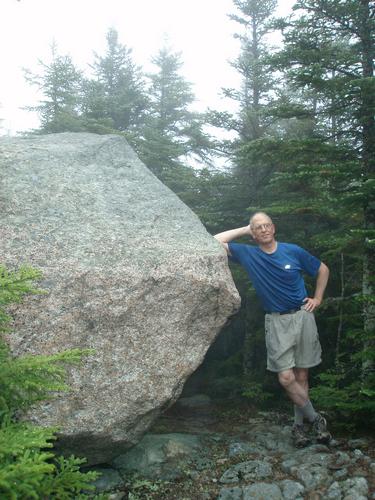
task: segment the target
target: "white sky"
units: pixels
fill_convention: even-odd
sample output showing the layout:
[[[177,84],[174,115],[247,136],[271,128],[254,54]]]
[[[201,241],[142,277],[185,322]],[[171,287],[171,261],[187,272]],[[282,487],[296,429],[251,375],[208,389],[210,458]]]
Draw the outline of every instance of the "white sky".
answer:
[[[121,43],[133,49],[134,60],[146,70],[150,70],[150,60],[162,46],[166,36],[173,50],[182,52],[183,74],[192,83],[199,109],[204,110],[208,106],[217,109],[225,109],[230,105],[219,98],[220,87],[238,87],[238,76],[227,61],[235,59],[239,51],[239,42],[232,37],[239,28],[238,24],[228,19],[227,14],[237,12],[231,0],[11,0],[0,0],[0,43],[2,48],[0,90],[0,118],[4,119],[1,133],[14,133],[37,126],[37,119],[32,113],[20,110],[24,106],[35,104],[37,97],[34,89],[24,79],[22,67],[38,73],[37,60],[48,61],[50,56],[50,47],[52,40],[56,41],[59,55],[69,54],[80,69],[86,70],[89,63],[93,61],[93,51],[103,55],[106,44],[105,38],[108,28],[112,26],[117,29]],[[295,0],[280,0],[277,14],[287,15]]]

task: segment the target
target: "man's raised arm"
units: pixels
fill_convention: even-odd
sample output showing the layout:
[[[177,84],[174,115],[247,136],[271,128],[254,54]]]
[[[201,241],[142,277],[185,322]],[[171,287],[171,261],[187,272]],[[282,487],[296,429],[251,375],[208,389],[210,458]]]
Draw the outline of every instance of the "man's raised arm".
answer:
[[[233,240],[241,237],[246,235],[250,236],[251,234],[250,229],[250,225],[247,226],[230,230],[219,233],[215,235],[214,234],[214,238],[222,244],[226,251],[228,255],[230,255],[229,246],[228,248],[228,243]]]

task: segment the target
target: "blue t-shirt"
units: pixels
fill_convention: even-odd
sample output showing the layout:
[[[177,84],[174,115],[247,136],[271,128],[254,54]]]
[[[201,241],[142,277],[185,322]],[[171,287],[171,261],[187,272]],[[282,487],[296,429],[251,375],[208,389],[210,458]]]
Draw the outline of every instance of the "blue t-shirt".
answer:
[[[276,251],[270,254],[263,251],[258,247],[230,242],[228,246],[231,254],[230,259],[235,262],[241,264],[246,270],[263,305],[265,311],[272,312],[281,312],[300,307],[307,295],[302,273],[305,272],[311,276],[315,277],[321,264],[320,260],[313,256],[302,248],[294,244],[284,243],[277,243]]]

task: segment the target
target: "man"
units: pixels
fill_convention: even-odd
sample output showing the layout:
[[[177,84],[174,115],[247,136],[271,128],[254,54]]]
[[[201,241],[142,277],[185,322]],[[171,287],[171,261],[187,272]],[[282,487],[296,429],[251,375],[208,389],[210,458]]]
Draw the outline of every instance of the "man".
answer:
[[[267,356],[267,369],[278,373],[278,380],[294,404],[294,424],[292,430],[294,442],[297,447],[306,446],[311,442],[304,430],[303,421],[308,420],[312,425],[312,429],[318,442],[329,442],[331,437],[327,429],[326,419],[316,412],[309,399],[308,369],[321,363],[321,348],[313,312],[322,302],[329,275],[329,269],[325,264],[297,245],[277,242],[275,238],[275,227],[270,217],[265,212],[257,212],[251,218],[248,226],[219,233],[215,237],[225,248],[230,259],[240,264],[245,268],[264,307]],[[303,278],[302,271],[317,278],[314,296],[308,298]],[[231,241],[242,236],[251,236],[258,246],[234,243]]]

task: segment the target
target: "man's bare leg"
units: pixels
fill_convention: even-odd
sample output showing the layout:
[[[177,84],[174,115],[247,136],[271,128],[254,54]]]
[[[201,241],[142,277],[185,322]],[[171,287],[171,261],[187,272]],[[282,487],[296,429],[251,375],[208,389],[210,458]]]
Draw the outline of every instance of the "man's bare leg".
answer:
[[[289,397],[297,407],[304,417],[312,423],[319,442],[329,442],[331,436],[326,427],[326,422],[324,418],[315,411],[308,396],[308,369],[294,368],[278,373],[278,378],[280,383],[286,391]]]
[[[278,373],[278,378],[280,383],[286,391],[289,397],[297,406],[302,407],[308,402],[308,393],[306,389],[306,383],[302,383],[298,382],[294,369],[289,369]]]
[[[296,380],[305,390],[308,398],[309,398],[308,392],[309,390],[309,385],[308,381],[309,371],[307,368],[299,368],[295,367],[293,369]],[[303,425],[304,416],[303,413],[298,405],[294,404],[294,425]]]
[[[309,386],[308,382],[309,370],[306,368],[300,368],[295,367],[293,370],[296,380],[304,389],[308,399],[308,394]]]
[[[308,395],[308,370],[294,368],[279,373],[278,375],[279,381],[286,391],[289,397],[294,402],[294,424],[292,430],[292,436],[294,444],[297,448],[302,448],[307,446],[312,442],[306,433],[303,424],[305,413],[303,409],[309,404]]]
[[[293,403],[298,406],[306,419],[312,422],[316,419],[318,415],[308,397],[308,382],[306,378],[308,374],[303,372],[303,369],[298,369],[298,375],[301,381],[301,383],[296,379],[296,375],[293,368],[278,373],[279,382],[283,386]]]

